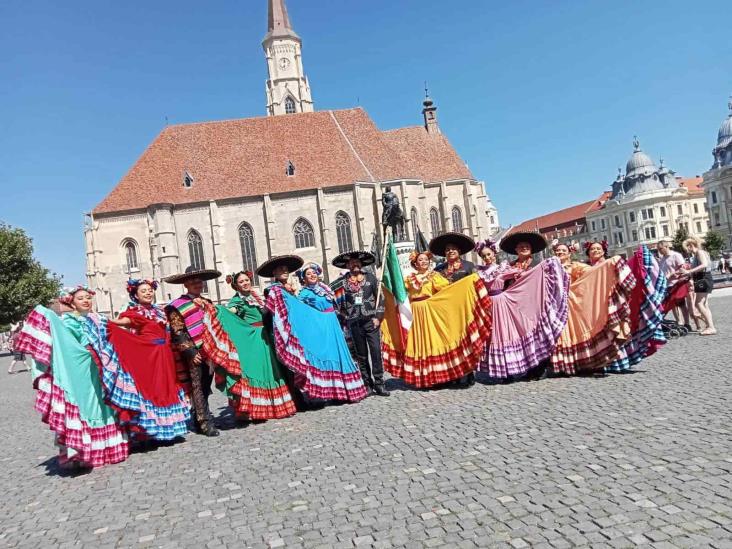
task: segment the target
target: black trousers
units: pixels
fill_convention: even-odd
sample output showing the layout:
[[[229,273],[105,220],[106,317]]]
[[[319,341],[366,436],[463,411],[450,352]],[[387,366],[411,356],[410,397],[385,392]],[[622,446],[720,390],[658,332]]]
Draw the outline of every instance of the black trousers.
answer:
[[[380,331],[379,327],[375,326],[373,321],[374,316],[353,320],[348,322],[349,327],[353,340],[359,365],[364,382],[367,387],[379,386],[384,384],[382,355],[381,350]]]
[[[212,393],[212,385],[214,377],[209,370],[209,366],[205,361],[199,365],[190,365],[192,392],[192,403],[194,423],[199,427],[203,427],[209,421],[214,419],[209,407],[208,398]]]

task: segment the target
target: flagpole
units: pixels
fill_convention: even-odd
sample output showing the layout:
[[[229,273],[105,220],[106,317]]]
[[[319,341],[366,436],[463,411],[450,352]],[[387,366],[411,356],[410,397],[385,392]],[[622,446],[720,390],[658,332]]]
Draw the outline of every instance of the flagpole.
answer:
[[[381,272],[379,277],[379,281],[378,290],[376,298],[376,308],[378,309],[379,304],[382,292],[383,282],[383,278],[386,266],[385,261],[388,247],[389,237],[392,236],[392,226],[387,226],[384,237],[385,243],[384,241],[383,249],[381,255]]]

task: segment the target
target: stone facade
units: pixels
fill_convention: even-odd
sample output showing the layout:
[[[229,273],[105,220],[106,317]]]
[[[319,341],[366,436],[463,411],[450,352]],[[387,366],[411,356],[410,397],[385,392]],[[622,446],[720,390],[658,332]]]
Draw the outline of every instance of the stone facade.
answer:
[[[703,175],[704,181],[703,185],[712,228],[724,236],[728,249],[732,249],[732,98],[729,103],[730,114],[722,123],[718,132],[717,144],[713,151],[714,163],[710,170]]]
[[[482,238],[497,232],[497,214],[485,206],[488,202],[482,181],[460,180],[437,183],[405,180],[378,183],[360,182],[347,186],[182,205],[152,204],[144,211],[130,215],[100,214],[90,217],[85,232],[87,248],[87,275],[89,285],[97,291],[97,304],[99,312],[116,313],[127,306],[125,283],[128,278],[149,277],[160,280],[193,264],[199,236],[204,266],[228,273],[242,269],[245,262],[246,236],[251,235],[255,254],[247,256],[257,264],[274,255],[296,253],[306,260],[329,266],[324,276],[330,281],[340,273],[330,265],[331,259],[346,249],[349,239],[354,248],[370,249],[376,230],[380,231],[381,208],[380,200],[383,187],[390,185],[399,198],[406,216],[406,239],[414,239],[414,226],[420,228],[427,238],[434,236],[430,222],[430,210],[439,211],[439,230],[453,230],[453,212],[460,211],[463,232],[474,238]],[[313,246],[297,247],[294,229],[299,221],[306,221],[312,228]],[[209,284],[207,295],[216,302],[230,298],[232,292],[223,278]],[[177,296],[183,287],[162,282],[157,298],[161,303]],[[134,248],[134,260],[130,261],[128,250],[131,244]],[[259,287],[268,281],[258,279]],[[243,241],[239,234],[242,228],[245,235]]]

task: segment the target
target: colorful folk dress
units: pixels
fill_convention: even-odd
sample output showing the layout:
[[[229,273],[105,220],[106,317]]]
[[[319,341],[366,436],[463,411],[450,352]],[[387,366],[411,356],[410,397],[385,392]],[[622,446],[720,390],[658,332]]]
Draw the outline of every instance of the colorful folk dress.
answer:
[[[628,341],[631,336],[631,313],[630,304],[631,294],[636,284],[636,280],[626,262],[619,255],[600,262],[588,269],[570,285],[569,300],[569,315],[566,327],[559,338],[551,360],[554,372],[570,375],[585,373],[602,372],[606,366],[621,356],[621,349]]]
[[[354,402],[364,399],[367,393],[360,371],[351,356],[334,308],[335,298],[332,289],[320,283],[314,287],[305,287],[300,291],[299,299],[284,289],[281,284],[270,286],[265,306],[273,314],[273,330],[277,354],[282,363],[296,374],[295,383],[310,399],[335,400]]]
[[[118,411],[120,419],[134,432],[153,440],[172,440],[187,433],[190,416],[189,406],[183,390],[178,386],[175,360],[171,349],[166,315],[162,309],[154,305],[145,306],[137,304],[131,306],[119,316],[132,321],[128,330],[110,323],[91,326],[89,337],[102,362],[102,377],[108,403]]]
[[[59,451],[59,463],[63,466],[75,463],[85,467],[97,467],[124,461],[130,452],[126,432],[119,424],[114,410],[105,403],[104,393],[95,354],[90,348],[83,326],[85,318],[72,313],[65,314],[63,319],[47,308],[38,306],[30,313],[16,342],[19,349],[32,356],[34,363],[33,374],[34,386],[37,391],[35,407],[54,433]]]
[[[414,297],[411,304],[413,320],[403,344],[395,302],[387,298],[384,321],[381,326],[382,342],[382,353],[386,370],[392,375],[418,388],[427,388],[459,379],[475,370],[491,334],[490,301],[487,289],[478,274],[470,274],[451,284],[445,285],[446,280],[439,273],[424,283],[417,283],[409,278],[405,282],[410,295]]]
[[[236,415],[253,420],[277,419],[291,416],[296,413],[296,408],[286,384],[283,372],[284,366],[278,361],[274,346],[264,325],[264,303],[258,295],[252,293],[248,295],[238,294],[231,298],[226,307],[216,306],[216,315],[224,331],[234,345],[240,363],[238,369],[216,368],[216,385],[228,398],[230,404]]]
[[[521,270],[520,276],[510,276],[507,280],[513,281],[505,291],[496,291],[492,298],[491,313],[493,326],[491,340],[487,346],[479,368],[496,381],[519,380],[552,355],[557,339],[567,324],[569,279],[557,258],[549,258],[530,270]]]
[[[628,371],[646,357],[656,352],[666,341],[661,325],[664,316],[663,301],[666,295],[667,281],[655,258],[646,245],[641,245],[632,257],[628,260],[628,264],[637,282],[632,292],[630,301],[631,323],[632,336],[622,348],[618,358],[606,367],[607,372],[619,373]]]

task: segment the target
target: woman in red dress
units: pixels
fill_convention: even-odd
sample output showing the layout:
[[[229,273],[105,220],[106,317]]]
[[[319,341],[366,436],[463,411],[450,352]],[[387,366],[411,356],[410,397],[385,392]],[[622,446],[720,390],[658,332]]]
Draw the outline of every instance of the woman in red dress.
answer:
[[[121,418],[129,422],[134,431],[141,432],[147,439],[170,440],[186,434],[190,412],[183,390],[178,386],[174,356],[171,349],[166,315],[162,309],[153,303],[158,282],[150,280],[128,280],[127,287],[131,302],[127,310],[110,324],[108,337],[114,351],[102,361],[104,366],[103,376],[107,393],[107,400],[119,410]]]

